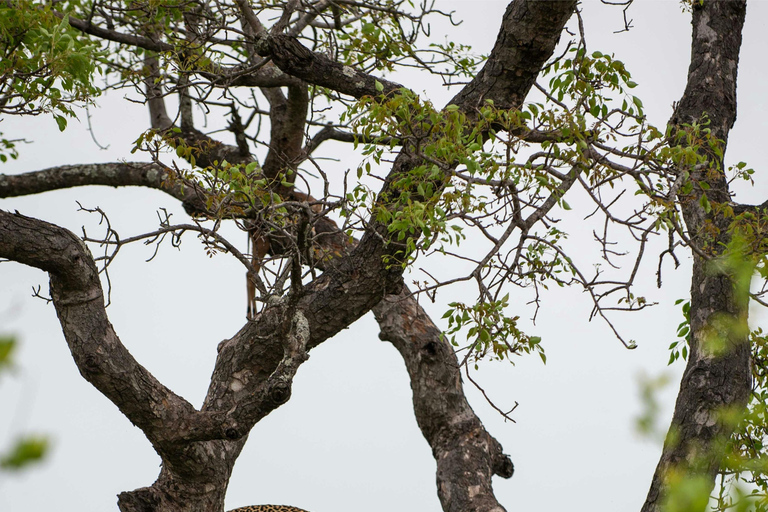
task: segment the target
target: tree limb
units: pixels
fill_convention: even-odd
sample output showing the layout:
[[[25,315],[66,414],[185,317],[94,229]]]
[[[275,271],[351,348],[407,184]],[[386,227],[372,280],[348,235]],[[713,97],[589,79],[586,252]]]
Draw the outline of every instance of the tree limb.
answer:
[[[262,57],[271,57],[277,66],[286,73],[299,78],[309,83],[328,88],[343,94],[358,98],[365,96],[376,96],[380,94],[391,94],[403,88],[400,84],[356,70],[352,67],[343,65],[319,53],[312,52],[302,45],[295,37],[286,35],[273,35],[259,39],[257,43],[257,50]],[[376,87],[376,82],[380,83],[383,87],[380,92]]]
[[[46,271],[50,276],[51,296],[71,353],[82,376],[114,403],[129,420],[144,431],[149,439],[155,443],[167,428],[194,413],[193,406],[164,386],[134,359],[116,335],[107,317],[98,271],[88,249],[80,239],[67,230],[43,221],[0,210],[0,256]]]
[[[176,49],[173,45],[145,37],[121,33],[114,30],[105,29],[74,17],[68,16],[69,25],[87,34],[95,36],[101,39],[115,42],[129,46],[137,47],[156,52],[167,52]],[[63,19],[65,14],[56,12],[56,16]]]
[[[431,446],[437,465],[437,482],[438,494],[444,511],[464,511],[489,512],[503,510],[493,494],[492,479],[494,475],[510,479],[515,468],[496,439],[488,433],[465,399],[458,361],[451,345],[441,337],[441,332],[406,289],[399,294],[387,296],[373,310],[381,331],[380,338],[393,344],[403,357],[410,377],[416,419],[425,438]]]
[[[0,198],[16,197],[81,186],[102,185],[114,187],[127,186],[139,186],[160,190],[181,201],[186,211],[192,215],[201,215],[207,211],[206,204],[207,192],[192,182],[178,179],[171,179],[170,171],[167,167],[154,163],[141,163],[114,162],[110,163],[69,165],[14,175],[0,175]]]

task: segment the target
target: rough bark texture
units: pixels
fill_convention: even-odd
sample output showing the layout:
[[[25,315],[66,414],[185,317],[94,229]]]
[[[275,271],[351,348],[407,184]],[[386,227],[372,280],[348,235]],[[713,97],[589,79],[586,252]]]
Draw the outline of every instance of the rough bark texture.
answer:
[[[402,267],[385,264],[385,257],[401,256],[405,246],[380,222],[372,221],[360,242],[315,280],[272,302],[233,337],[221,344],[206,400],[200,412],[163,386],[132,358],[109,325],[96,269],[86,247],[71,232],[41,221],[0,211],[0,255],[39,268],[50,273],[52,296],[70,349],[81,373],[142,429],[163,461],[160,476],[151,486],[120,494],[119,505],[123,512],[155,511],[220,512],[231,470],[253,424],[290,398],[292,378],[310,350],[376,307],[384,338],[392,342],[403,356],[411,376],[417,420],[438,461],[438,492],[445,511],[504,511],[491,492],[491,476],[511,477],[514,468],[497,441],[486,432],[463,397],[456,359],[449,347],[438,339],[439,332],[414,300],[404,296],[381,299],[402,290]],[[545,61],[551,56],[562,29],[577,1],[542,2],[517,0],[506,10],[498,40],[482,72],[454,102],[470,114],[487,98],[503,109],[519,107]],[[256,46],[286,75],[357,97],[377,94],[376,82],[383,84],[385,94],[401,86],[341,65],[308,50],[291,36],[261,34]],[[109,163],[99,167],[70,167],[61,173],[49,171],[17,177],[0,177],[0,194],[4,197],[90,183],[162,187],[161,168]],[[264,170],[274,174],[290,167],[299,154],[306,113],[305,85],[292,81],[287,99],[273,93],[274,135]],[[153,70],[153,57],[147,56],[147,89],[152,126],[162,130],[171,126]],[[399,155],[386,182],[381,205],[396,204],[398,194],[414,192],[392,189],[393,178],[407,172],[422,162],[405,148]],[[239,147],[213,144],[197,163],[203,165],[225,154],[230,162],[251,161]],[[181,135],[188,142],[211,140],[193,128],[182,112]],[[170,187],[162,189],[186,203],[200,200],[198,192]],[[140,39],[144,48],[162,50],[161,43]],[[120,41],[114,33],[105,38]]]
[[[163,183],[169,178],[166,169],[159,165],[151,163],[134,163],[115,162],[111,163],[70,165],[16,175],[8,175],[0,174],[0,198],[15,197],[42,193],[48,191],[91,185],[103,185],[115,187],[128,186],[139,186],[159,189],[163,190]],[[165,191],[183,202],[187,197],[180,187],[172,189],[166,187]]]
[[[706,148],[701,149],[711,165],[690,170],[695,186],[690,194],[681,198],[683,215],[690,238],[708,258],[695,251],[691,287],[691,333],[690,352],[665,447],[653,479],[643,512],[660,511],[669,488],[666,478],[672,471],[706,476],[713,485],[722,457],[720,444],[730,437],[734,427],[722,418],[723,412],[744,409],[751,388],[750,349],[746,333],[748,297],[736,297],[732,277],[714,269],[710,257],[717,257],[729,241],[728,220],[714,208],[708,213],[698,201],[705,192],[711,203],[729,203],[730,196],[722,167],[722,160]],[[693,3],[693,37],[691,59],[686,90],[670,122],[675,130],[682,130],[685,124],[700,123],[706,114],[713,137],[726,141],[736,117],[736,82],[741,35],[747,2],[735,0],[727,2]],[[703,181],[709,185],[706,191],[699,185]],[[716,340],[725,345],[719,349]]]
[[[265,93],[270,103],[270,122],[271,126],[270,141],[270,149],[263,163],[262,169],[266,177],[274,180],[278,178],[281,172],[287,171],[286,181],[292,181],[290,174],[298,163],[302,153],[305,123],[309,105],[308,93],[306,83],[298,86],[289,87],[287,97],[278,89],[265,89]]]
[[[437,490],[445,512],[479,511],[488,512],[502,510],[493,493],[491,484],[493,474],[509,479],[515,470],[513,464],[496,439],[487,432],[469,405],[463,391],[459,363],[451,345],[440,337],[441,332],[409,293],[405,289],[401,294],[388,296],[373,309],[381,330],[380,338],[393,344],[403,358],[410,376],[416,420],[425,438],[431,446],[437,465]]]
[[[218,386],[242,397],[236,408],[209,406],[200,411],[161,384],[130,355],[115,333],[107,318],[98,272],[88,249],[74,234],[60,227],[35,219],[0,211],[0,255],[45,270],[50,275],[51,295],[66,339],[81,375],[119,407],[129,420],[143,431],[164,462],[156,485],[119,496],[122,510],[221,511],[228,480],[234,462],[252,425],[289,398],[291,381],[299,365],[305,360],[308,325],[299,312],[288,318],[284,304],[277,304],[264,312],[260,326],[267,329],[268,334],[258,338],[260,331],[244,329],[235,340],[242,358],[256,363],[244,371],[218,374],[227,381]],[[249,373],[263,363],[259,357],[259,350],[279,355],[270,372],[258,379],[247,380]]]
[[[71,165],[61,166],[15,175],[0,174],[0,198],[18,197],[62,189],[93,185],[101,185],[115,187],[133,186],[151,188],[162,191],[179,200],[190,215],[202,215],[208,212],[206,205],[207,192],[193,182],[174,179],[167,167],[153,163],[109,162],[111,163]]]
[[[502,22],[502,26],[488,61],[475,78],[449,102],[458,105],[468,112],[483,106],[485,100],[492,100],[497,108],[504,109],[519,108],[533,84],[543,64],[552,55],[563,28],[577,4],[567,1],[531,1],[529,2],[511,2],[506,9]]]
[[[321,54],[312,52],[301,44],[295,37],[287,35],[276,35],[263,37],[258,44],[258,51],[262,56],[271,58],[280,69],[287,74],[317,85],[357,98],[365,96],[376,96],[380,94],[389,94],[403,88],[400,84],[356,70],[352,67],[343,65]],[[381,92],[376,88],[376,82],[382,83],[383,88]]]

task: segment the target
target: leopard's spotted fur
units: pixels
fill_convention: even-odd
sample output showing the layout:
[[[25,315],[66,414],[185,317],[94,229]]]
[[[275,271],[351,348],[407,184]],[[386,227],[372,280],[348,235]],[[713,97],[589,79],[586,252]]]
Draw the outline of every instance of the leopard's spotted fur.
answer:
[[[283,505],[253,505],[239,508],[229,511],[230,512],[308,512],[304,510],[296,507]]]

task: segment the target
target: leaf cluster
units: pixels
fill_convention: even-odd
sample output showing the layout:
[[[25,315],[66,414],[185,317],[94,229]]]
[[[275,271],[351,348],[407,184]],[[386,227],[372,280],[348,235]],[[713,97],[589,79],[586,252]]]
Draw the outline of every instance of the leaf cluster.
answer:
[[[27,435],[19,438],[14,441],[10,448],[6,449],[4,453],[0,453],[0,470],[9,471],[17,471],[42,460],[49,449],[49,441],[45,436]],[[17,347],[17,342],[15,338],[10,336],[0,336],[0,375],[8,370],[13,368],[13,354]]]
[[[96,46],[79,32],[70,26],[66,15],[57,15],[47,3],[43,5],[27,0],[16,0],[11,3],[0,3],[0,112],[7,114],[31,114],[52,113],[61,131],[66,127],[66,117],[74,117],[73,105],[85,104],[99,94],[99,89],[92,84],[97,67],[96,63],[100,54]]]
[[[498,300],[489,300],[470,305],[459,302],[452,302],[443,316],[449,323],[444,335],[457,348],[463,344],[455,338],[458,332],[465,331],[461,334],[471,343],[463,347],[467,352],[467,358],[474,360],[476,369],[478,361],[487,357],[501,361],[507,359],[511,361],[511,356],[536,352],[545,364],[546,358],[540,337],[527,335],[517,327],[519,316],[509,316],[504,312],[509,306],[509,294]]]

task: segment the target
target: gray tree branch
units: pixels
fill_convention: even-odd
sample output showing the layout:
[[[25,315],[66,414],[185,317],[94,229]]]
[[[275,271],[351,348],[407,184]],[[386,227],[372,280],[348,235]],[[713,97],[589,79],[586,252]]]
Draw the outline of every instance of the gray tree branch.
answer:
[[[132,357],[115,333],[107,317],[100,280],[90,252],[79,238],[67,230],[43,221],[0,210],[0,256],[46,271],[50,276],[51,296],[72,355],[83,377],[113,402],[129,420],[143,430],[153,444],[166,435],[170,425],[177,424],[195,413],[192,405],[165,387]]]
[[[437,465],[437,481],[438,495],[444,511],[466,511],[487,512],[498,511],[502,508],[493,494],[492,477],[496,475],[509,479],[514,471],[513,463],[503,450],[499,442],[487,432],[467,401],[463,389],[459,364],[452,346],[441,337],[441,332],[406,289],[401,294],[388,296],[372,309],[381,330],[380,338],[393,344],[403,358],[410,377],[417,423],[432,449]]]

